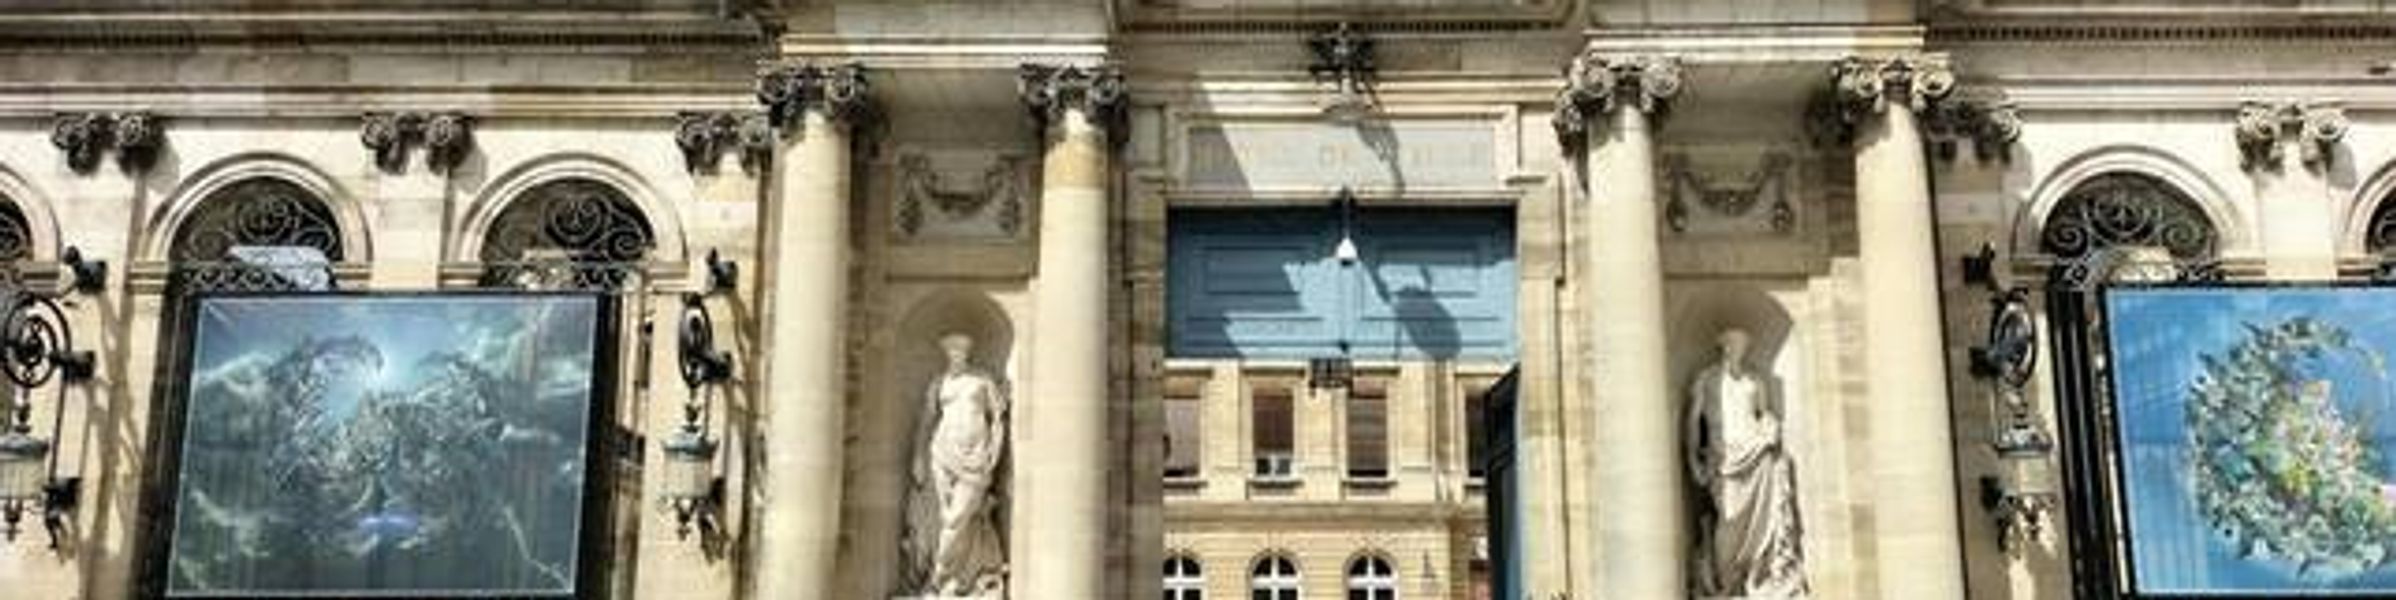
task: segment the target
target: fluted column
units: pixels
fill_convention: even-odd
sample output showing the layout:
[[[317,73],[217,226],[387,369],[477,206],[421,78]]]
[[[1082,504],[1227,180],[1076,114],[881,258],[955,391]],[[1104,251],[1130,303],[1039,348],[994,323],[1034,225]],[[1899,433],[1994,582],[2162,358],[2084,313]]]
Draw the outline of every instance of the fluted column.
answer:
[[[1964,598],[1951,414],[1937,269],[1938,259],[1927,163],[1917,115],[1931,104],[1944,100],[1954,84],[1945,64],[1917,56],[1883,60],[1848,59],[1833,66],[1834,93],[1855,140],[1855,191],[1864,303],[1865,363],[1869,367],[1868,382],[1877,552],[1883,567],[1880,590],[1883,598]]]
[[[763,326],[755,367],[763,422],[761,455],[764,459],[756,502],[761,521],[754,565],[755,597],[782,600],[833,599],[841,512],[845,399],[846,298],[848,291],[850,125],[867,110],[867,89],[862,67],[795,64],[770,67],[760,74],[757,93],[780,137],[763,214],[763,265],[758,317]]]
[[[1672,59],[1648,57],[1616,59],[1584,53],[1570,67],[1556,122],[1566,146],[1586,150],[1588,203],[1582,217],[1588,236],[1578,288],[1586,304],[1585,322],[1592,346],[1590,374],[1595,380],[1594,485],[1597,544],[1603,554],[1592,598],[1680,598],[1684,592],[1684,497],[1675,398],[1665,365],[1667,350],[1652,125],[1680,87],[1680,68]]]
[[[1109,134],[1116,134],[1123,114],[1122,75],[1110,67],[1024,65],[1019,90],[1041,127],[1045,150],[1039,216],[1037,276],[1032,283],[1034,307],[1028,348],[1031,380],[1016,409],[1012,549],[1014,580],[1011,598],[1104,598],[1107,466],[1118,451],[1107,446],[1109,291]]]

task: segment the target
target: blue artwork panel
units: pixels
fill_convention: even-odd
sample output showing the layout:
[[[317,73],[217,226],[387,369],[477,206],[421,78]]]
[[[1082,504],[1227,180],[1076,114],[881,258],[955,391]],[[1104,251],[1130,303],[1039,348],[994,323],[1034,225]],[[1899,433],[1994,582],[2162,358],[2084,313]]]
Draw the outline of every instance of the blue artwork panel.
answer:
[[[1345,266],[1332,257],[1342,231],[1336,213],[1325,209],[1180,211],[1171,215],[1167,288],[1170,349],[1177,357],[1507,358],[1514,353],[1515,268],[1512,213],[1504,210],[1446,209],[1359,211],[1352,226],[1360,260]]]
[[[2133,288],[2108,293],[2106,304],[2132,579],[2138,593],[2167,596],[2267,595],[2380,596],[2396,591],[2396,461],[2396,397],[2384,357],[2396,347],[2396,290],[2358,287]]]
[[[194,314],[164,593],[170,598],[347,597],[573,597],[577,587],[591,423],[600,386],[598,338],[603,311],[593,295],[262,295],[201,298]]]

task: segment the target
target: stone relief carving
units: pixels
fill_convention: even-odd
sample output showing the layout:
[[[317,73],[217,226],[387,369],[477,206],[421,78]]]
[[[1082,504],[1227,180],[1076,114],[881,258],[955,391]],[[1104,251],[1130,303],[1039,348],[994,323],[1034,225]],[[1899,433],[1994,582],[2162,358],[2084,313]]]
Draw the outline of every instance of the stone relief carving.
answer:
[[[59,115],[53,123],[51,143],[65,153],[70,169],[79,174],[89,174],[97,168],[103,155],[110,149],[117,151],[119,167],[130,172],[144,170],[153,163],[164,142],[162,121],[146,111],[107,113],[71,113]]]
[[[866,67],[855,62],[830,65],[820,65],[804,62],[787,62],[768,65],[758,71],[755,96],[766,109],[768,124],[781,131],[793,131],[804,124],[801,116],[809,109],[821,110],[834,121],[854,126],[869,121],[874,111]]]
[[[460,112],[392,112],[363,114],[360,134],[361,143],[372,152],[377,166],[387,173],[396,174],[404,172],[409,151],[420,145],[424,148],[427,168],[438,173],[450,173],[460,166],[471,151],[473,118]]]
[[[1667,201],[1665,211],[1666,225],[1674,233],[1742,233],[1764,228],[1776,233],[1788,233],[1795,229],[1796,217],[1790,197],[1789,169],[1795,160],[1786,152],[1770,151],[1764,153],[1759,166],[1736,183],[1716,182],[1693,166],[1694,160],[1687,154],[1677,153],[1665,156],[1663,162]],[[1753,214],[1760,205],[1768,205],[1767,212],[1759,217]]]
[[[1106,131],[1120,131],[1128,116],[1125,83],[1120,69],[1112,65],[1081,66],[1072,65],[1023,64],[1019,70],[1018,91],[1035,120],[1045,128],[1058,122],[1068,110],[1079,111],[1093,124]]]
[[[1698,529],[1690,573],[1693,595],[1700,598],[1778,599],[1806,597],[1810,592],[1806,579],[1793,464],[1783,443],[1785,413],[1772,377],[1747,365],[1751,337],[1742,329],[1727,329],[1718,334],[1719,361],[1699,372],[1690,386],[1684,438],[1686,462],[1694,484],[1704,493],[1697,514]]]
[[[1956,84],[1952,72],[1945,63],[1917,56],[1902,56],[1883,59],[1845,58],[1831,66],[1831,91],[1817,99],[1808,109],[1808,125],[1818,144],[1850,144],[1864,120],[1884,111],[1890,102],[1901,102],[1918,114],[1934,111],[1953,93]]]
[[[899,198],[891,220],[896,233],[905,238],[1014,239],[1020,235],[1025,217],[1028,160],[1018,155],[1004,154],[985,158],[984,153],[944,154],[911,151],[901,153],[898,160]],[[973,178],[979,185],[954,185],[944,174],[971,170],[974,163],[986,163]]]
[[[1682,67],[1676,58],[1655,56],[1609,57],[1590,51],[1577,56],[1565,70],[1566,85],[1559,95],[1556,114],[1552,123],[1560,139],[1568,148],[1580,145],[1593,125],[1618,108],[1633,108],[1661,118],[1668,111],[1669,101],[1678,95],[1682,86]]]
[[[942,335],[937,342],[947,365],[926,387],[912,447],[911,472],[902,542],[902,596],[914,598],[965,598],[994,600],[1005,596],[1008,557],[1002,532],[1008,503],[1004,496],[1010,400],[1006,381],[970,360],[974,339],[959,332]]]
[[[741,166],[744,172],[753,175],[758,174],[770,159],[773,141],[772,129],[765,114],[726,112],[684,112],[677,115],[674,138],[683,155],[688,171],[695,173],[714,173],[724,151],[738,147]]]
[[[2334,102],[2272,102],[2249,101],[2242,104],[2236,116],[2234,134],[2241,151],[2242,165],[2247,169],[2279,170],[2284,155],[2283,143],[2295,142],[2302,153],[2299,158],[2308,168],[2325,169],[2335,157],[2336,146],[2342,139],[2348,125],[2342,106]]]

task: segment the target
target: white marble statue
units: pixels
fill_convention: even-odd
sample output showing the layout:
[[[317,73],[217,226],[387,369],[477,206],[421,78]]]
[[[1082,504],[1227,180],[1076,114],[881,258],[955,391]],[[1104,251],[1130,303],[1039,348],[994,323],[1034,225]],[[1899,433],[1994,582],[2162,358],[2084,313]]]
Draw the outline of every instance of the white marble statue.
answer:
[[[1005,513],[1003,467],[1005,463],[1009,404],[1006,382],[970,361],[972,338],[952,332],[937,341],[947,365],[927,386],[916,430],[903,545],[905,598],[1002,598],[1006,586],[1007,562],[1000,520]]]
[[[1770,379],[1745,364],[1751,340],[1745,331],[1730,328],[1719,335],[1720,360],[1699,373],[1690,387],[1685,436],[1686,458],[1695,486],[1704,492],[1698,508],[1698,527],[1691,574],[1695,597],[1774,599],[1805,597],[1809,592],[1805,573],[1793,465],[1783,445],[1783,414]]]

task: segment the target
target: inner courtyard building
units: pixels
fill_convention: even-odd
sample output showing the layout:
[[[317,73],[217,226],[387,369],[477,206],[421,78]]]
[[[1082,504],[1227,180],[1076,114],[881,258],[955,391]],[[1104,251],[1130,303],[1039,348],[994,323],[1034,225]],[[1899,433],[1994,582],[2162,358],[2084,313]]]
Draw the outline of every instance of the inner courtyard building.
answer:
[[[1582,600],[1695,598],[2110,599],[2396,594],[2396,417],[2376,297],[2396,265],[2396,8],[2368,0],[14,0],[0,4],[0,510],[0,600],[267,598]]]

